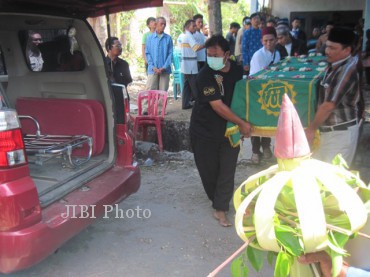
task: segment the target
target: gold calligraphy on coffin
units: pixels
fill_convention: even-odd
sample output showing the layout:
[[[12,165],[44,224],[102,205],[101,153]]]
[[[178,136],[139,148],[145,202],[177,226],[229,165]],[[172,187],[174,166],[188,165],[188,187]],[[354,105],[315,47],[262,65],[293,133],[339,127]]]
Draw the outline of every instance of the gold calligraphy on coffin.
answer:
[[[261,105],[261,110],[265,110],[268,115],[273,115],[276,117],[278,117],[284,93],[287,93],[294,105],[296,103],[295,99],[296,93],[293,89],[294,85],[287,83],[289,82],[278,80],[270,80],[266,83],[260,85],[262,89],[258,91],[259,97],[258,101]]]

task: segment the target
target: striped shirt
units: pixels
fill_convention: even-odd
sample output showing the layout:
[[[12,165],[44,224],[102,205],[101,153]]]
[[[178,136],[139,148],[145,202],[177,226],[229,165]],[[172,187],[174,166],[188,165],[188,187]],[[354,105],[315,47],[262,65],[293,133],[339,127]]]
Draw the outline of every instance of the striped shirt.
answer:
[[[185,74],[198,74],[197,55],[196,51],[200,46],[196,41],[193,35],[193,34],[186,30],[185,34],[182,38],[181,49],[182,56],[181,65],[181,72]]]
[[[327,126],[331,126],[350,121],[357,118],[357,113],[360,96],[360,85],[358,72],[356,66],[359,57],[348,56],[350,57],[329,66],[320,84],[318,104],[320,104],[327,101],[334,102],[336,106],[334,110],[323,125]]]
[[[259,28],[257,29],[256,29],[252,27],[249,29],[244,31],[242,39],[242,48],[243,62],[243,66],[249,65],[252,58],[253,54],[263,46],[261,40],[262,36],[262,32]]]
[[[148,63],[148,74],[154,74],[153,68],[163,68],[165,69],[163,73],[167,74],[171,74],[171,68],[173,49],[173,44],[171,36],[165,33],[159,35],[155,32],[147,37],[145,50],[146,56]]]

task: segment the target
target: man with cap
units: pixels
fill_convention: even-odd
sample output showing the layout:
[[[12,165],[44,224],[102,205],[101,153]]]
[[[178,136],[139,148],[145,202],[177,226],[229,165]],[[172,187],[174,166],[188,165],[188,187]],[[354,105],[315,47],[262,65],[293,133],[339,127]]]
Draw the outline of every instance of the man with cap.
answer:
[[[275,49],[277,41],[277,36],[276,31],[274,27],[265,27],[262,31],[262,40],[263,47],[254,53],[250,63],[250,74],[252,75],[260,71],[266,67],[272,64],[277,63],[280,59],[280,53]],[[265,137],[259,137],[251,136],[252,148],[252,153],[251,162],[254,164],[259,164],[261,157],[268,159],[272,157],[272,153],[270,147],[271,142],[271,138]],[[260,150],[261,146],[263,151],[261,154]]]
[[[249,17],[244,17],[243,20],[243,28],[240,28],[237,33],[236,37],[235,48],[235,55],[237,63],[241,65],[242,63],[242,51],[241,53],[242,42],[243,32],[251,27],[251,22]]]
[[[250,62],[252,57],[255,52],[261,48],[262,48],[262,44],[261,41],[262,35],[261,37],[262,32],[259,26],[261,19],[259,14],[257,13],[253,13],[250,18],[251,22],[251,26],[250,29],[244,31],[242,41],[242,51],[243,65],[244,71],[249,72],[250,68]]]
[[[354,47],[355,35],[353,31],[349,29],[334,27],[329,33],[325,51],[329,65],[321,82],[318,95],[318,107],[314,119],[306,130],[306,134],[309,142],[312,142],[316,129],[320,131],[320,147],[313,153],[313,157],[330,163],[334,157],[340,153],[349,166],[353,159],[357,145],[359,129],[357,114],[359,108],[360,92],[360,88],[359,75],[356,67],[358,56],[353,57],[351,53]]]
[[[277,35],[276,31],[274,27],[265,27],[262,31],[262,35],[261,42],[263,47],[256,51],[253,55],[250,64],[250,75],[252,75],[263,69],[268,66],[277,62],[281,59],[280,54],[276,49],[277,39]]]

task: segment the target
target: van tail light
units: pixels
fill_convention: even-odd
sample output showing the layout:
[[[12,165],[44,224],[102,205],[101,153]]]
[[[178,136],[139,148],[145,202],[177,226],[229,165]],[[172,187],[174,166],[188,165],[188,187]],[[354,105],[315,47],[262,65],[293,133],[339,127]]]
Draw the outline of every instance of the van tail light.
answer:
[[[26,158],[25,149],[19,122],[18,116],[15,110],[8,109],[0,110],[0,168],[17,166],[23,164],[27,163]]]

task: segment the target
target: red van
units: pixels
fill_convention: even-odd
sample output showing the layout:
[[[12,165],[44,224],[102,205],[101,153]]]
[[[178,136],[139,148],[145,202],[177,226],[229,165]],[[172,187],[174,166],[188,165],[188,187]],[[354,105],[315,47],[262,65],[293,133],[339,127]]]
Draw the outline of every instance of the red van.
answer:
[[[107,206],[119,202],[138,190],[140,185],[140,171],[133,161],[133,143],[127,128],[129,105],[125,89],[109,82],[103,51],[86,18],[124,10],[161,5],[162,0],[100,0],[96,1],[82,0],[0,0],[0,212],[0,273],[9,273],[32,266],[51,254],[65,242],[101,216]],[[35,34],[33,41],[38,43],[38,51],[30,51],[30,39]],[[124,105],[124,115],[119,114],[120,108]]]

